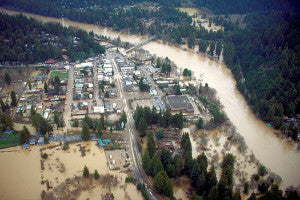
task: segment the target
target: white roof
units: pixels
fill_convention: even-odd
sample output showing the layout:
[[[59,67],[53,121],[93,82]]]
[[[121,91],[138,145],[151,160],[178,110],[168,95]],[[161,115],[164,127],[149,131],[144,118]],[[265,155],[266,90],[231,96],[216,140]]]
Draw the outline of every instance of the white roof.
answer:
[[[94,107],[94,113],[105,113],[104,106],[100,106],[98,107]]]

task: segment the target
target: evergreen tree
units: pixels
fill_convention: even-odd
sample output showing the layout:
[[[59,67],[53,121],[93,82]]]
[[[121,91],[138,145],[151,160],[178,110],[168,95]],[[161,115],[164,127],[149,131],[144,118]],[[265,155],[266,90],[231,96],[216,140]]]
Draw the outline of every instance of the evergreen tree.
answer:
[[[160,159],[160,153],[158,153],[160,152],[156,153],[152,160],[152,175],[154,176],[160,171],[164,169],[163,165]]]
[[[148,126],[146,121],[143,116],[139,121],[138,128],[138,132],[139,132],[141,137],[145,136],[145,132]]]
[[[180,154],[176,154],[174,158],[173,162],[175,166],[175,170],[176,176],[180,176],[181,174],[182,166],[183,168],[182,158]]]
[[[257,200],[256,195],[253,191],[250,196],[247,200]]]
[[[154,190],[159,193],[163,194],[170,198],[174,197],[173,196],[173,184],[171,180],[168,176],[166,172],[163,170],[161,170],[154,176],[153,183]]]
[[[12,107],[16,107],[17,105],[17,100],[16,95],[14,91],[12,91],[10,97],[11,95],[11,105]]]
[[[46,82],[44,84],[44,92],[47,93],[48,93],[48,86]]]
[[[90,131],[89,127],[87,123],[84,123],[82,129],[81,136],[84,141],[88,141],[90,138]]]
[[[147,139],[147,149],[149,153],[150,158],[154,158],[152,157],[154,156],[156,151],[156,147],[154,139],[153,133],[151,130],[148,134]]]
[[[98,120],[97,121],[97,127],[96,125],[97,134],[96,132],[97,137],[101,137],[103,132],[102,133],[103,129],[103,126],[100,119]]]
[[[20,132],[20,140],[21,144],[27,143],[29,141],[30,133],[26,126],[23,126],[23,128]]]
[[[161,155],[161,160],[165,169],[166,169],[167,166],[171,163],[172,163],[172,155],[170,151],[165,149],[162,149],[160,153]]]
[[[143,152],[142,160],[142,164],[143,168],[145,171],[147,175],[149,175],[151,171],[150,172],[151,168],[151,163],[150,156],[148,150],[145,150],[144,154]]]
[[[212,187],[216,186],[218,182],[217,181],[216,172],[214,166],[212,166],[206,176],[206,189],[204,189],[208,192],[210,191]]]
[[[176,177],[176,173],[175,166],[174,165],[170,163],[171,164],[168,164],[166,168],[165,168],[167,173],[170,178],[172,178]]]
[[[83,177],[88,178],[89,176],[89,169],[85,166],[84,165],[83,176]]]
[[[95,169],[94,174],[94,179],[98,180],[100,177],[99,173],[98,173],[97,169]]]
[[[9,85],[11,84],[11,78],[8,72],[6,71],[4,75],[5,82]]]
[[[207,200],[218,200],[219,199],[218,196],[218,191],[217,186],[213,186],[209,191],[209,192],[206,198],[204,199]]]
[[[204,125],[203,120],[202,118],[199,118],[197,122],[196,121],[196,126],[198,130],[201,129],[203,129],[203,123]]]
[[[60,125],[61,123],[59,116],[59,113],[56,111],[54,111],[54,121],[57,126],[57,130]]]

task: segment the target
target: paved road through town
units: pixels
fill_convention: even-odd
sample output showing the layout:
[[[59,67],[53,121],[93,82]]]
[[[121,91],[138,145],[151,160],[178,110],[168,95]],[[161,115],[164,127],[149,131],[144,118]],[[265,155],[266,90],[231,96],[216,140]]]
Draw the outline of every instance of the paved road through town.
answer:
[[[133,111],[129,109],[128,104],[128,98],[126,94],[124,94],[122,87],[121,76],[117,68],[113,55],[108,54],[108,59],[110,59],[114,68],[114,72],[115,72],[114,76],[116,80],[116,84],[120,93],[120,98],[123,99],[124,106],[124,110],[127,115],[127,123],[126,130],[128,131],[130,139],[130,147],[132,154],[133,165],[133,169],[137,179],[138,179],[138,182],[146,184],[148,186],[146,190],[149,195],[150,198],[155,200],[157,199],[161,199],[161,197],[152,190],[152,185],[141,166],[140,161],[140,155],[138,151],[138,147],[135,134],[135,129],[133,117]]]

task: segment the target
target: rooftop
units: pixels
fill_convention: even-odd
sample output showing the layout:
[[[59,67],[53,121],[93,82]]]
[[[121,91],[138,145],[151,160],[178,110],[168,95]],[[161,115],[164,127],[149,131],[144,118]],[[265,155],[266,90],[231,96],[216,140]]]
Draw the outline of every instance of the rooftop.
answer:
[[[166,97],[165,96],[165,101],[167,106],[169,107],[171,111],[180,111],[193,112],[194,110],[192,105],[188,97],[189,96],[183,95],[171,95]]]

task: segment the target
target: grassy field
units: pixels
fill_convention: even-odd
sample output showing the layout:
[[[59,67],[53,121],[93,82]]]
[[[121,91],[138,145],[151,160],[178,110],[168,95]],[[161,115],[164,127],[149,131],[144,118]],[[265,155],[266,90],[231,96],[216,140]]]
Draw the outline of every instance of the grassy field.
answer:
[[[67,78],[68,78],[68,70],[67,73],[61,73],[57,71],[52,71],[51,74],[51,78],[52,80],[55,76],[59,76],[60,79]]]
[[[11,139],[4,140],[0,140],[0,149],[11,147],[20,145],[20,135],[19,133],[17,134],[13,134],[9,136],[10,138]]]

